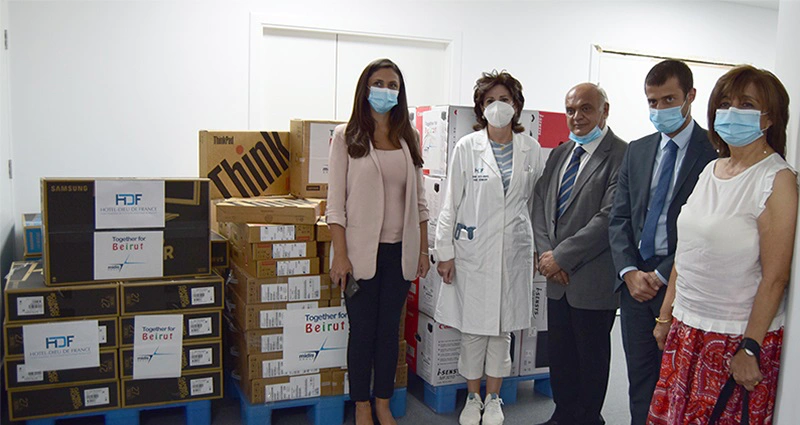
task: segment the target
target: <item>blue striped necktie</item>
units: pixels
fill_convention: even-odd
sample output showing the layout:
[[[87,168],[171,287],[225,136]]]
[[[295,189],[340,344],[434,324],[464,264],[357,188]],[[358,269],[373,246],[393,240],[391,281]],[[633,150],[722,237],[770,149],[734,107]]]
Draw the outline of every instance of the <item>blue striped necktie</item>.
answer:
[[[647,260],[655,255],[655,236],[658,224],[658,220],[661,215],[667,199],[667,194],[672,181],[677,154],[678,146],[673,140],[669,140],[661,161],[657,184],[649,203],[644,225],[642,231],[640,242],[640,254],[643,260]]]
[[[578,146],[574,151],[563,177],[558,194],[558,199],[557,204],[558,208],[557,213],[557,218],[560,218],[563,214],[566,208],[567,202],[571,195],[572,191],[578,172],[580,164],[580,157],[586,152],[582,147]]]

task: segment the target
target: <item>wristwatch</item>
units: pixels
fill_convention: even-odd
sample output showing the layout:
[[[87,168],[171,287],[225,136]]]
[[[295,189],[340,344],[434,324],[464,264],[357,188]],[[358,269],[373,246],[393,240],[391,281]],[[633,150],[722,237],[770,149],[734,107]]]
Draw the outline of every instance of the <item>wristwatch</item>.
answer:
[[[755,357],[760,364],[760,345],[754,339],[750,338],[743,338],[738,347],[737,352],[741,350],[745,352],[745,354],[751,357]]]

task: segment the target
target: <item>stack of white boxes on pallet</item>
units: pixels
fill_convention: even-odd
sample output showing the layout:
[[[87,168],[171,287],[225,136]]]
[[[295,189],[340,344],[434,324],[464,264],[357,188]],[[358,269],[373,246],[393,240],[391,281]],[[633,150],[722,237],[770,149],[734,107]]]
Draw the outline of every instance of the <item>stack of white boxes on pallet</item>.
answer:
[[[409,292],[406,325],[407,358],[409,369],[428,383],[435,386],[461,383],[465,380],[458,374],[457,365],[460,346],[460,332],[433,320],[441,281],[434,262],[428,275],[413,284]],[[424,181],[430,216],[428,224],[429,247],[433,247],[438,216],[445,198],[447,167],[458,139],[472,132],[476,121],[473,107],[444,105],[410,108],[409,118],[421,135],[421,146],[424,162]],[[533,297],[532,328],[512,333],[512,367],[511,376],[530,376],[548,372],[546,353],[546,285],[540,275],[533,278]],[[538,140],[545,149],[550,150],[568,138],[565,114],[559,113],[524,110],[520,117],[520,122],[525,128],[525,133]]]

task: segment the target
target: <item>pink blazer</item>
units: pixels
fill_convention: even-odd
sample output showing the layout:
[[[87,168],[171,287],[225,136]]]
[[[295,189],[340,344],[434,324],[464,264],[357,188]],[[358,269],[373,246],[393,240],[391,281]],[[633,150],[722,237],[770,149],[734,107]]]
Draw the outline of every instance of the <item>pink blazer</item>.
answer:
[[[379,163],[376,152],[372,148],[367,156],[360,158],[352,158],[348,155],[345,137],[346,123],[336,127],[330,148],[329,161],[329,176],[326,214],[328,224],[338,224],[345,228],[348,255],[353,267],[353,274],[356,279],[372,279],[376,272],[376,263],[380,234],[383,223],[384,205],[384,186]],[[406,141],[401,139],[401,146],[406,157],[407,169],[404,220],[402,243],[402,267],[404,279],[413,280],[416,276],[420,252],[420,223],[429,220],[421,169],[414,166]]]

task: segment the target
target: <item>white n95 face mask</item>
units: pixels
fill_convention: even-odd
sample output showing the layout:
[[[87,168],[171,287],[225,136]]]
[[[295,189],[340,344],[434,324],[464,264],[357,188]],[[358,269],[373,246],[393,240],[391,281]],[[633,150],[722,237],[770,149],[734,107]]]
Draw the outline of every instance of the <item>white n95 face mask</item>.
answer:
[[[495,101],[485,108],[484,115],[490,126],[497,128],[502,128],[508,125],[511,121],[515,113],[513,106],[503,101]]]

